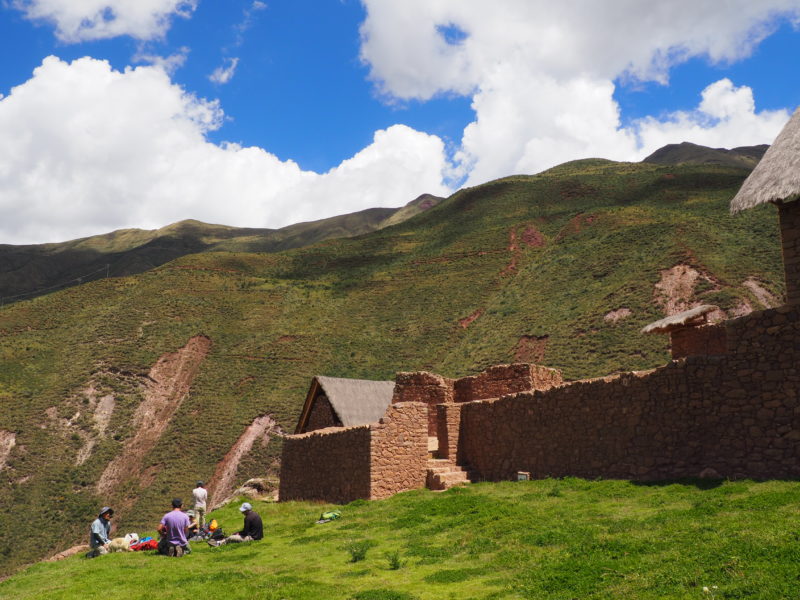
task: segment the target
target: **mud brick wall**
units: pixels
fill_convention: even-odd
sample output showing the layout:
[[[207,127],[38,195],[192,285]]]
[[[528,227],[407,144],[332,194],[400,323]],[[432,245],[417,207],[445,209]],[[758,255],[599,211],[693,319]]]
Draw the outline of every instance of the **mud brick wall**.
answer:
[[[324,394],[318,394],[314,400],[306,424],[305,431],[308,432],[330,427],[341,427],[342,425],[337,417],[329,400]]]
[[[461,417],[461,409],[463,404],[454,404],[441,404],[437,406],[438,420],[438,436],[439,444],[438,457],[444,459],[449,459],[456,464],[459,458],[458,451]]]
[[[469,466],[481,478],[489,480],[512,479],[516,471],[530,471],[534,477],[556,476],[605,477],[653,480],[700,476],[780,478],[800,477],[800,373],[800,314],[790,306],[753,314],[726,323],[729,354],[721,356],[692,356],[644,374],[628,373],[616,377],[575,383],[543,391],[530,392],[461,405],[460,463]]]
[[[477,375],[459,379],[454,383],[455,402],[464,402],[492,398],[498,398],[506,394],[523,391],[548,389],[562,383],[561,373],[557,370],[530,364],[517,364],[493,366]]]
[[[416,402],[405,402],[394,405],[390,405],[385,416],[376,424],[370,425],[371,437],[371,480],[370,499],[382,499],[399,492],[425,487],[428,452],[427,448],[428,430],[428,405]]]
[[[357,499],[370,497],[370,453],[371,433],[368,425],[348,428],[330,428],[302,434],[286,436],[283,443],[280,478],[280,500],[319,500],[328,502],[345,503]]]
[[[403,402],[420,402],[428,405],[428,436],[437,436],[437,420],[436,405],[443,403],[453,402],[453,380],[434,374],[426,372],[401,372],[396,374],[395,385],[392,404]]]
[[[778,204],[781,233],[781,241],[785,276],[787,300],[788,304],[800,304],[800,200],[787,203]]]
[[[670,335],[672,359],[678,359],[694,355],[718,355],[727,353],[726,327],[722,324],[708,325],[697,327],[688,327],[673,331]]]

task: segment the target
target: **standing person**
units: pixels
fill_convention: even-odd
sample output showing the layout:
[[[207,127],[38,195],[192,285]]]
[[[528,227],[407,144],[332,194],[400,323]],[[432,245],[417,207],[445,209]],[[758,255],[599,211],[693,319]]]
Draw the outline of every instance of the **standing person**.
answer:
[[[203,481],[198,481],[195,488],[192,492],[194,503],[194,509],[197,519],[199,530],[203,529],[205,522],[204,518],[206,510],[207,496],[207,490],[205,489]]]
[[[86,555],[87,558],[92,558],[109,553],[108,546],[110,542],[110,531],[111,525],[110,521],[114,512],[111,507],[103,507],[97,517],[92,523],[90,529],[90,538],[89,542],[90,550]]]
[[[159,553],[177,557],[181,557],[184,553],[188,551],[188,544],[186,536],[190,522],[188,517],[182,510],[182,500],[177,498],[172,500],[172,510],[164,515],[160,522],[158,529],[161,536],[158,547]]]
[[[240,510],[244,515],[244,525],[242,531],[236,533],[222,540],[218,541],[211,540],[207,543],[211,546],[220,546],[229,543],[237,543],[254,541],[263,539],[263,524],[260,515],[253,510],[250,503],[246,502],[241,505]]]

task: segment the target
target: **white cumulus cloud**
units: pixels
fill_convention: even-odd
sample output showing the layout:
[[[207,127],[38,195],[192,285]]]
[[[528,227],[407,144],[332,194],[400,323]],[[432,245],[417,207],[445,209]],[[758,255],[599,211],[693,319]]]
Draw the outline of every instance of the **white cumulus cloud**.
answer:
[[[401,2],[362,0],[368,15],[361,27],[361,57],[380,93],[390,101],[426,100],[438,95],[456,94],[471,97],[476,119],[466,127],[457,160],[470,185],[515,172],[535,172],[570,159],[598,156],[620,160],[637,160],[658,148],[653,145],[672,135],[666,142],[715,140],[718,145],[770,143],[789,113],[755,112],[751,90],[725,81],[709,84],[696,111],[646,119],[623,128],[614,96],[615,82],[636,80],[668,83],[670,67],[698,55],[714,63],[728,63],[744,58],[782,22],[800,20],[800,0],[725,0],[674,0],[658,3],[624,0],[601,2],[530,0],[494,0],[490,5],[480,0],[405,0]]]
[[[62,41],[70,43],[109,38],[126,35],[142,40],[147,40],[161,37],[166,33],[173,17],[190,17],[196,7],[198,0],[11,0],[10,5],[25,13],[26,19],[49,22],[55,25],[57,37]]]
[[[239,57],[233,57],[231,58],[227,58],[224,65],[216,68],[209,76],[209,80],[214,83],[222,85],[228,83],[233,78],[239,61]]]
[[[378,206],[401,206],[421,193],[448,194],[442,182],[447,165],[442,140],[398,124],[376,133],[372,143],[349,160],[323,174],[303,170],[293,161],[282,161],[262,148],[210,143],[205,134],[219,127],[225,118],[219,103],[194,96],[172,82],[166,71],[153,65],[114,71],[107,62],[86,57],[69,63],[49,56],[28,81],[12,89],[0,102],[0,215],[0,242],[17,244],[64,240],[125,227],[155,228],[187,218],[238,226],[277,227]]]

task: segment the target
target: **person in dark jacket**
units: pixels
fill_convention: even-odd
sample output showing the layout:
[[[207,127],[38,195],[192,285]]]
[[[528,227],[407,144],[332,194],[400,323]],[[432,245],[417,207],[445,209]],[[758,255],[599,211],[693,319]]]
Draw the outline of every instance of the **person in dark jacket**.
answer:
[[[260,515],[253,510],[250,503],[246,502],[241,505],[240,510],[244,515],[244,524],[242,530],[222,540],[209,540],[208,544],[211,546],[220,546],[229,543],[236,543],[256,541],[263,539],[263,524]]]

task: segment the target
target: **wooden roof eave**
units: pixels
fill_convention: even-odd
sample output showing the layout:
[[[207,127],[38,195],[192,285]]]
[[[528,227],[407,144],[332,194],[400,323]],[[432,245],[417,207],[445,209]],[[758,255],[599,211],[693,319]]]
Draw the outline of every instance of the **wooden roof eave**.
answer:
[[[294,433],[297,434],[303,433],[303,430],[306,426],[313,406],[314,400],[320,388],[320,384],[316,377],[314,377],[305,401],[302,412]]]

